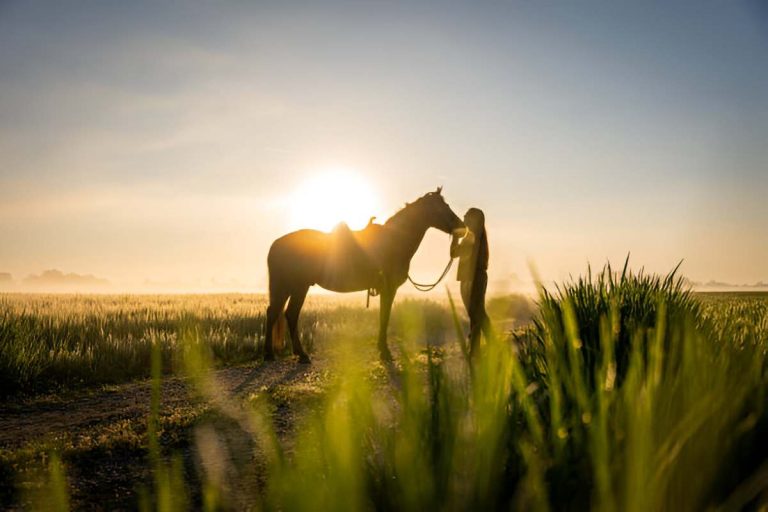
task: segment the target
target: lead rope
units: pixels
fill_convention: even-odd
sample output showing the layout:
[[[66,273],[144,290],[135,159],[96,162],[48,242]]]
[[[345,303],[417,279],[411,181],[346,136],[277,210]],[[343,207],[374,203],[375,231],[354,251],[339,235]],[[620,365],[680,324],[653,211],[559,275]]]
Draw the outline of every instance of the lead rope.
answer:
[[[425,292],[431,291],[433,289],[443,280],[450,270],[453,262],[453,258],[450,258],[448,263],[440,276],[435,283],[431,284],[416,283],[411,277],[408,273],[408,279],[411,283],[418,291]]]
[[[406,275],[408,280],[418,291],[425,292],[431,291],[433,289],[443,280],[450,270],[454,258],[451,257],[442,273],[435,283],[431,284],[418,283],[411,278],[410,274]],[[378,296],[379,294],[378,290],[374,288],[367,289],[366,306],[367,309],[369,306],[371,296]]]
[[[431,284],[416,283],[408,274],[408,279],[411,283],[418,291],[425,292],[431,291],[433,289],[443,280],[450,270],[453,262],[453,258],[451,258],[440,276],[435,283]],[[369,308],[370,301],[370,297],[375,297],[379,295],[379,291],[374,288],[369,288],[367,291],[366,304],[366,308]]]

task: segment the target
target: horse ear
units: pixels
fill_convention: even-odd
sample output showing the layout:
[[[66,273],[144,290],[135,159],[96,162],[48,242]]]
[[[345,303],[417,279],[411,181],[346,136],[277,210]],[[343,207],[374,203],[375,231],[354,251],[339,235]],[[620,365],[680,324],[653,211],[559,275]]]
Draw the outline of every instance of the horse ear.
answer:
[[[436,194],[441,195],[441,194],[443,187],[444,186],[438,186],[436,190]]]

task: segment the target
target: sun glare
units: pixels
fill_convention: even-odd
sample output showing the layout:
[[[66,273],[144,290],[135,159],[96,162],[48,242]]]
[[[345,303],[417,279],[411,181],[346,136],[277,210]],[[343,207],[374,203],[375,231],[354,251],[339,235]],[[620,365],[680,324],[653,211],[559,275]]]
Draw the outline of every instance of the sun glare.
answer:
[[[368,182],[358,173],[346,170],[330,170],[315,174],[307,178],[296,190],[290,199],[291,223],[293,228],[311,228],[328,231],[341,221],[346,222],[352,229],[359,229],[365,226],[371,217],[377,213],[379,204],[376,195]]]

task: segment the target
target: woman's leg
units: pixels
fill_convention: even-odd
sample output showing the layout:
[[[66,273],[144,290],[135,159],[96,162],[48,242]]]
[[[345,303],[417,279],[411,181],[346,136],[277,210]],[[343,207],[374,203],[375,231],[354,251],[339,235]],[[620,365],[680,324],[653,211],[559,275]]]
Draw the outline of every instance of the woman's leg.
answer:
[[[468,315],[469,315],[471,309],[472,301],[472,281],[465,280],[460,282],[460,289],[462,301],[466,310]]]
[[[481,334],[485,332],[486,341],[490,341],[490,323],[485,308],[485,298],[487,286],[487,273],[484,271],[478,273],[475,277],[471,291],[469,312],[470,320],[470,353],[474,354],[478,351]]]
[[[473,352],[471,343],[472,341],[473,326],[474,324],[473,320],[474,316],[472,298],[472,291],[473,285],[472,281],[467,280],[463,280],[460,284],[461,298],[470,321],[469,338],[470,345],[469,346],[470,354]]]

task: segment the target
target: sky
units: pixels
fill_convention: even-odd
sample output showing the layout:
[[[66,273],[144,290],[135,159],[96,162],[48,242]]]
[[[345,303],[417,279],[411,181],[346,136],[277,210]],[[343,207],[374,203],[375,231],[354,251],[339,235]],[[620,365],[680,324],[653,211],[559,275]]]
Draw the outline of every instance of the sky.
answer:
[[[405,203],[441,185],[446,200],[459,215],[472,206],[485,210],[491,247],[490,282],[501,290],[530,283],[532,267],[545,281],[562,280],[609,261],[619,266],[630,253],[631,267],[666,273],[683,260],[682,273],[695,281],[768,282],[768,4],[762,1],[556,2],[394,2],[48,2],[4,0],[0,6],[0,268],[16,282],[50,269],[108,279],[115,289],[260,291],[266,287],[266,255],[272,239],[317,219],[296,203],[328,175],[351,175],[370,198],[355,212],[385,219]],[[448,236],[430,231],[413,262],[414,279],[428,281],[439,274],[447,261]],[[344,197],[331,200],[343,213]]]

